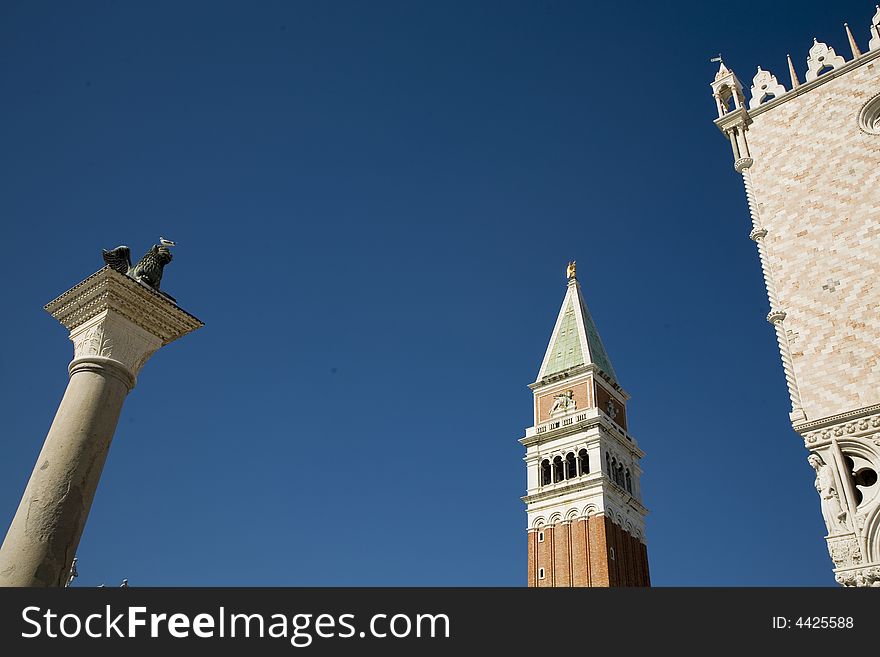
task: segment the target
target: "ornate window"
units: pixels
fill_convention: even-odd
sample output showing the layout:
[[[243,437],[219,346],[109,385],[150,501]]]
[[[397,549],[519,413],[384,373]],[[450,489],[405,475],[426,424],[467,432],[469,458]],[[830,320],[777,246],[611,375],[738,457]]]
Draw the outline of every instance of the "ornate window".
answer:
[[[857,507],[872,499],[877,493],[877,486],[878,478],[877,473],[870,462],[861,456],[854,454],[848,455],[844,454],[844,463],[850,478],[851,488],[855,496],[855,502]]]
[[[590,472],[589,459],[588,453],[586,449],[581,449],[578,453],[578,457],[580,465],[580,472],[582,475]]]
[[[553,461],[553,479],[554,483],[564,480],[563,464],[561,456],[556,456]]]
[[[566,455],[565,472],[567,479],[573,479],[577,477],[577,472],[576,459],[574,453],[570,452]]]
[[[870,134],[880,135],[880,95],[877,95],[865,104],[859,114],[859,125],[862,130]]]
[[[540,479],[541,485],[546,485],[550,484],[552,480],[551,467],[550,460],[544,459],[540,465]]]
[[[728,85],[720,87],[717,93],[717,97],[719,101],[719,105],[723,113],[726,114],[738,109],[737,97],[733,90]]]

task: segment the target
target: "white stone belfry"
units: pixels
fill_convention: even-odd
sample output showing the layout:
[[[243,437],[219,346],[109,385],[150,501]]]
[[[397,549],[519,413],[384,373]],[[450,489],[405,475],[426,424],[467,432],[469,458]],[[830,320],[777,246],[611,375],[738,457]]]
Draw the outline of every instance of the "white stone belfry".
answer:
[[[741,83],[732,71],[727,68],[725,64],[721,61],[713,83],[712,88],[719,117],[723,116],[730,113],[734,113],[745,108],[745,98],[743,92]]]
[[[789,58],[793,90],[774,95],[773,103],[753,103],[747,110],[720,114],[714,123],[733,144],[735,169],[742,175],[751,221],[750,236],[756,243],[770,307],[767,317],[775,332],[791,403],[790,421],[809,452],[807,461],[815,474],[814,483],[827,532],[826,539],[836,581],[845,586],[880,586],[880,366],[880,315],[880,241],[872,237],[877,231],[880,191],[880,40],[863,54],[847,28],[853,59],[847,62],[825,44],[816,41],[810,51],[805,83],[800,83]],[[871,34],[877,34],[878,11]],[[710,84],[715,93],[718,78]]]
[[[627,428],[626,406],[629,396],[620,386],[581,291],[573,263],[569,266],[567,291],[535,383],[530,385],[534,395],[534,424],[520,441],[526,448],[527,494],[523,499],[528,508],[528,586],[646,586],[650,585],[644,521],[647,511],[641,501],[639,461],[643,455]]]
[[[104,267],[48,304],[45,309],[69,330],[75,356],[69,366],[70,379],[16,513],[0,550],[0,586],[65,586],[125,398],[135,385],[138,372],[150,356],[161,347],[202,326],[202,322],[180,308],[165,295],[108,267]]]

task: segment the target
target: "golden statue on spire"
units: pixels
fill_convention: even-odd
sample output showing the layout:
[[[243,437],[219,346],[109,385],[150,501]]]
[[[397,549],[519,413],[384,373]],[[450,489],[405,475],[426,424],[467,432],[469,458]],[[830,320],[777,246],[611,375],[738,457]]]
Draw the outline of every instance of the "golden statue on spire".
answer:
[[[574,279],[576,276],[576,261],[570,261],[567,266],[567,279],[570,280]]]

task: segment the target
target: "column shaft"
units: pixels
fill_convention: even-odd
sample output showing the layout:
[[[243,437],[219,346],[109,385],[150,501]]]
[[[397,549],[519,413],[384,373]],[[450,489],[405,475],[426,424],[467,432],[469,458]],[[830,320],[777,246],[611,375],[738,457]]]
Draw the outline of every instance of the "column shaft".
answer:
[[[111,362],[101,364],[92,362],[78,364],[74,369],[61,402],[9,530],[0,550],[0,586],[63,586],[79,543],[123,404],[129,389],[125,379],[126,373]]]

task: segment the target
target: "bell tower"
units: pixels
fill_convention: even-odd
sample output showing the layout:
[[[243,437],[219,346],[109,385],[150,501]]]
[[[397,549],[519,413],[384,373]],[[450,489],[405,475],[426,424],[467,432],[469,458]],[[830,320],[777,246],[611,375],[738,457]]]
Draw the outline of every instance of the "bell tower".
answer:
[[[528,526],[528,587],[611,586],[650,586],[644,525],[646,510],[641,501],[639,460],[644,455],[628,431],[627,404],[629,397],[619,383],[584,299],[576,274],[575,262],[568,265],[566,293],[536,381],[530,385],[534,395],[534,424],[520,441],[526,448],[527,494],[523,499],[527,506]]]

